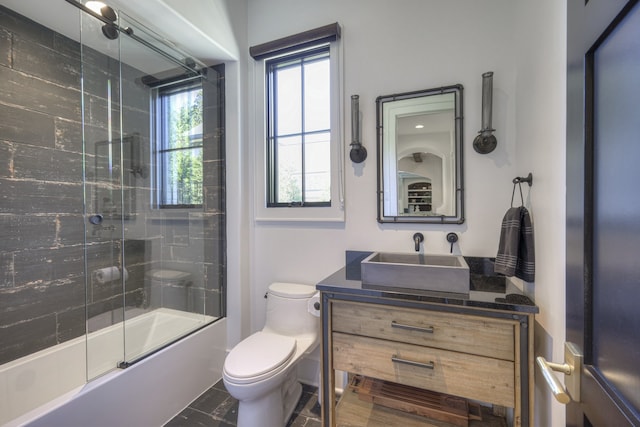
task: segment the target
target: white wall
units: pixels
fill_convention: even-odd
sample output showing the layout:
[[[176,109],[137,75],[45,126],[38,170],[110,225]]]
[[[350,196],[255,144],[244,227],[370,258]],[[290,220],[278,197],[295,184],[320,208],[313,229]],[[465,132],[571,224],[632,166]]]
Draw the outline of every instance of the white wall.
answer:
[[[249,46],[338,21],[343,29],[344,66],[345,144],[346,223],[342,224],[276,224],[252,223],[251,250],[252,329],[260,329],[264,320],[264,294],[269,283],[278,279],[314,284],[344,265],[345,249],[412,251],[412,234],[420,230],[425,236],[425,252],[444,253],[450,249],[444,237],[452,230],[460,234],[459,249],[464,255],[496,256],[500,224],[511,198],[511,179],[521,172],[515,169],[515,47],[512,36],[516,5],[509,0],[460,1],[412,0],[395,1],[381,0],[330,0],[319,2],[289,0],[249,1],[248,30]],[[467,221],[462,225],[379,225],[376,220],[375,98],[381,95],[438,87],[457,83],[464,85],[464,148]],[[473,151],[471,144],[480,127],[481,73],[494,70],[494,125],[499,145],[494,153],[482,156]],[[360,166],[347,161],[350,130],[349,99],[352,94],[359,94],[362,117],[362,140],[369,153],[368,159]],[[257,136],[249,145],[264,143]]]
[[[564,357],[563,348],[565,337],[565,216],[566,192],[565,187],[566,127],[566,3],[553,0],[518,0],[517,5],[517,65],[516,88],[517,97],[516,122],[517,153],[515,161],[521,171],[531,171],[535,177],[530,197],[530,206],[533,216],[536,245],[536,273],[535,300],[540,308],[535,333],[535,353],[553,361],[562,362]],[[556,402],[548,391],[542,377],[536,367],[536,424],[540,426],[565,426],[565,406]]]
[[[227,340],[227,348],[231,348],[250,332],[250,286],[249,282],[250,260],[249,254],[250,240],[249,215],[247,175],[248,166],[246,129],[248,120],[247,81],[247,57],[242,53],[247,51],[247,0],[226,0],[227,11],[237,44],[242,47],[238,61],[225,63],[226,97],[226,183],[227,203],[226,207],[227,229]]]
[[[346,220],[343,224],[275,223],[256,223],[249,217],[249,313],[242,312],[243,321],[249,320],[251,331],[260,329],[264,321],[264,294],[269,283],[276,281],[293,281],[314,284],[344,265],[345,249],[366,250],[412,251],[412,233],[419,231],[425,235],[425,252],[446,253],[450,248],[444,237],[452,230],[461,235],[457,251],[465,255],[496,256],[501,220],[510,203],[513,177],[534,173],[534,187],[524,187],[525,197],[534,217],[538,279],[535,286],[529,286],[541,308],[536,330],[537,352],[560,361],[564,336],[564,261],[565,151],[564,147],[566,14],[564,3],[551,0],[460,0],[443,2],[438,0],[327,0],[320,2],[305,0],[248,0],[247,45],[254,45],[337,21],[342,25],[344,56],[344,91]],[[466,222],[461,225],[380,225],[376,221],[375,101],[376,96],[456,84],[464,85],[464,159]],[[492,154],[480,155],[473,150],[472,141],[480,127],[481,73],[494,71],[494,108],[493,121],[499,146]],[[370,155],[365,163],[356,165],[348,161],[349,125],[349,96],[359,94],[362,123],[362,140]],[[540,426],[564,426],[564,408],[554,403],[537,377],[536,396],[536,424]],[[253,181],[251,147],[263,143],[259,137],[246,141],[247,171],[241,172],[245,191],[262,191]],[[230,347],[241,338],[230,334]],[[256,120],[249,107],[248,125]]]

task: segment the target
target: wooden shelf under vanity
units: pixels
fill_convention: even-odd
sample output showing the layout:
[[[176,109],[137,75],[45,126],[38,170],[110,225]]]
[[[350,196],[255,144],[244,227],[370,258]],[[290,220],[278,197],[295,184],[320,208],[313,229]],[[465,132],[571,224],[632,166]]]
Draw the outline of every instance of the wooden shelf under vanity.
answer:
[[[342,395],[336,408],[336,426],[393,427],[397,426],[408,427],[459,427],[458,423],[449,422],[414,414],[405,410],[396,409],[366,401],[360,398],[357,392],[348,388]],[[493,415],[487,407],[481,407],[480,419],[469,419],[468,427],[508,427],[504,417]]]

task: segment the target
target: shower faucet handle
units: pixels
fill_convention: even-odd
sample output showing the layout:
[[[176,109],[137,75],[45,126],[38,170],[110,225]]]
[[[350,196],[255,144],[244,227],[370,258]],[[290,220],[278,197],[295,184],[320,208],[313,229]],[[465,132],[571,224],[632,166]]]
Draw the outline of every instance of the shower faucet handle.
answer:
[[[103,219],[103,215],[99,214],[94,214],[89,217],[89,222],[94,225],[98,225],[102,223],[104,218]]]

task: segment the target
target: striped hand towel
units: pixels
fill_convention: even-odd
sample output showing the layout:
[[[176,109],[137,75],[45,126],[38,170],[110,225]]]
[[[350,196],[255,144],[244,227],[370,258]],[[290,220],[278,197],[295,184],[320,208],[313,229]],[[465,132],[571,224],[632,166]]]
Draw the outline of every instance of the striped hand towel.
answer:
[[[534,238],[532,222],[528,210],[523,206],[519,207],[513,207],[508,210],[503,219],[499,247],[495,263],[495,272],[509,276],[515,276],[529,282],[535,281],[535,257]]]

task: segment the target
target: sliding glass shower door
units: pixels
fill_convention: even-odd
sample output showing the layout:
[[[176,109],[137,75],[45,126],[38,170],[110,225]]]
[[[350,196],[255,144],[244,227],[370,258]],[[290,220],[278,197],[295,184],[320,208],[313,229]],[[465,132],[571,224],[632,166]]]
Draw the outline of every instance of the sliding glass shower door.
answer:
[[[224,315],[223,285],[225,278],[224,204],[223,95],[223,68],[205,67],[178,50],[160,41],[159,37],[122,12],[117,11],[117,20],[113,26],[83,12],[81,20],[82,92],[85,187],[87,308],[87,367],[89,380],[118,367],[124,367]]]

